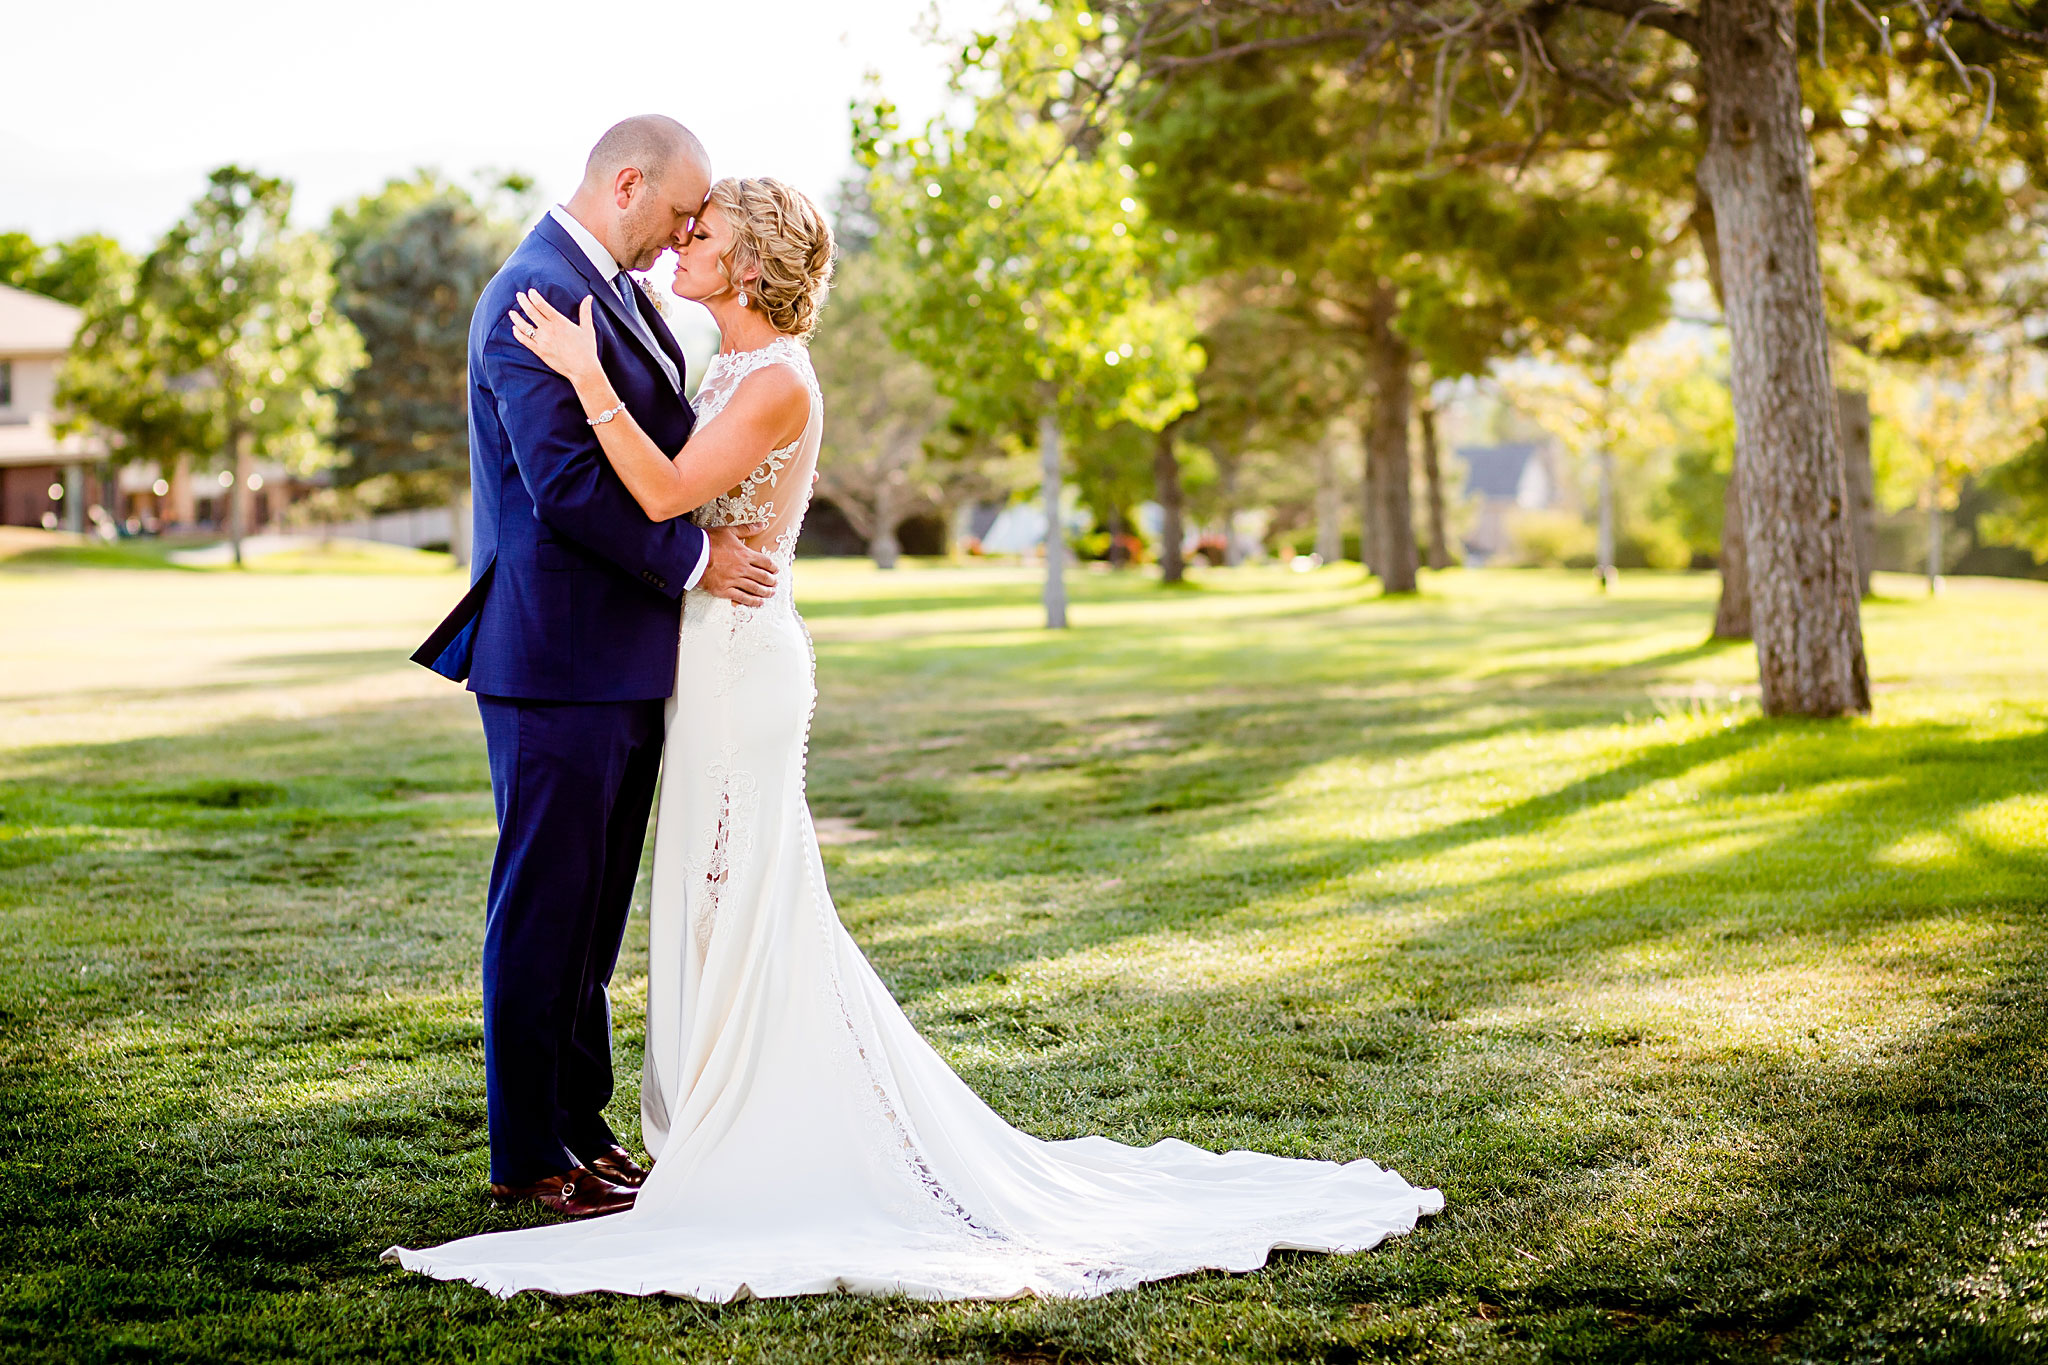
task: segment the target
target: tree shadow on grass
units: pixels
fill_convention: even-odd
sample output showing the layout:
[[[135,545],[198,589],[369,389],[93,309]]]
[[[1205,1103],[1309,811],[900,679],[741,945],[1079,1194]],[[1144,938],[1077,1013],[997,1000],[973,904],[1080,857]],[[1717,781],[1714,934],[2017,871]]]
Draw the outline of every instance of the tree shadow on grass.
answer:
[[[1211,862],[1176,855],[1241,825],[1249,804],[1271,796],[1303,767],[1343,756],[1324,743],[1309,744],[1279,762],[1258,732],[1222,752],[1165,764],[1139,777],[1083,775],[1078,792],[960,803],[960,819],[977,830],[1023,832],[949,851],[946,873],[952,882],[1097,869],[1120,876],[1112,897],[1099,893],[1056,921],[1005,919],[975,929],[948,926],[946,961],[905,961],[892,946],[877,951],[885,973],[914,969],[922,983],[969,979],[1046,955],[1100,946],[1127,935],[1193,928],[1314,887],[1378,866],[1437,857],[1486,840],[1535,834],[1592,806],[1625,800],[1644,787],[1773,743],[1782,727],[1760,722],[1696,738],[1676,739],[1631,759],[1489,813],[1393,838],[1294,839],[1239,849],[1227,876]],[[1420,755],[1444,746],[1481,742],[1509,733],[1569,729],[1584,719],[1552,710],[1464,726],[1442,726],[1443,709],[1432,708],[1410,726],[1375,725],[1364,732],[1349,726],[1354,752],[1376,761]],[[1229,716],[1196,711],[1184,719],[1188,734],[1214,737],[1229,730]],[[1128,859],[1132,826],[1143,828],[1147,859],[1177,870],[1150,872]],[[919,917],[897,913],[891,927],[914,930]],[[834,808],[866,819],[869,806],[851,802]],[[910,831],[911,839],[944,838],[943,829]],[[949,907],[933,905],[931,919],[950,918]],[[905,940],[909,953],[923,960],[923,945]],[[1251,750],[1264,755],[1263,767],[1245,761]],[[1506,872],[1503,884],[1520,882],[1520,872]],[[1233,708],[1232,715],[1258,714],[1258,708]]]
[[[1668,1120],[1625,1149],[1588,1141],[1569,1166],[1514,1170],[1506,1179],[1467,1158],[1451,1181],[1449,1210],[1420,1236],[1376,1257],[1299,1267],[1305,1278],[1339,1299],[1418,1309],[1450,1300],[1481,1330],[1509,1333],[1562,1359],[1621,1360],[1798,1358],[1977,1362],[2040,1358],[2040,1230],[2048,1199],[2048,1096],[2034,1075],[2048,1032],[2048,936],[2033,918],[2016,958],[1962,996],[1935,1024],[1888,1040],[1881,1052],[1749,1048],[1694,1060],[1659,1084]],[[1513,1114],[1555,1106],[1542,1067],[1498,1078],[1490,1103]],[[1566,1066],[1598,1067],[1585,1049],[1558,1048]],[[1617,1102],[1650,1089],[1641,1081],[1615,1088]]]
[[[1093,767],[1102,782],[1078,795],[1086,804],[1121,815],[1252,800],[1286,782],[1302,766],[1349,754],[1382,756],[1497,734],[1507,726],[1476,720],[1460,725],[1461,713],[1497,706],[1534,731],[1612,718],[1644,700],[1638,688],[1658,671],[1716,651],[1696,646],[1599,671],[1550,665],[1474,672],[1477,648],[1506,629],[1510,636],[1476,657],[1511,660],[1538,635],[1557,644],[1554,628],[1516,623],[1415,621],[1398,633],[1349,631],[1342,652],[1220,637],[1196,646],[1184,642],[1165,656],[1130,632],[1082,648],[1068,638],[972,650],[975,675],[950,699],[939,741],[970,740],[1003,764],[1005,750],[1033,769]],[[873,762],[869,732],[919,727],[929,686],[894,645],[840,640],[825,647],[821,674],[828,700],[813,744],[815,791],[834,814],[891,823],[929,824],[945,793]],[[1157,726],[1166,754],[1209,749],[1162,767],[1160,753],[1119,768],[1120,754],[1087,752],[1091,731],[1142,723]],[[1643,628],[1642,621],[1589,617],[1561,647],[1615,646]],[[1104,795],[1122,775],[1140,797],[1122,804]],[[1001,795],[980,791],[956,808],[1005,803]],[[907,822],[888,805],[906,793],[916,800]],[[842,802],[839,782],[860,784],[860,799]],[[1154,678],[1171,678],[1181,685],[1162,693]],[[1576,710],[1559,708],[1560,693],[1570,695]],[[1132,679],[1148,684],[1134,700]]]
[[[1751,933],[1823,932],[1845,953],[1890,924],[1970,903],[1883,885],[1831,901],[1823,885],[1784,884],[1796,907],[1744,904],[1733,857],[1586,897],[1502,877],[1491,903],[1427,924],[1344,979],[1277,969],[1254,989],[1131,988],[1106,999],[1051,996],[938,1024],[1012,1043],[1012,1062],[963,1068],[1001,1109],[1048,1136],[1088,1131],[1380,1159],[1447,1189],[1451,1208],[1419,1233],[1365,1257],[1282,1256],[1265,1276],[1179,1280],[1104,1304],[1023,1304],[995,1319],[952,1308],[829,1302],[716,1309],[608,1299],[508,1304],[376,1268],[380,1248],[524,1223],[481,1200],[481,1092],[466,998],[346,996],[236,1008],[134,1032],[108,1054],[21,1008],[0,1019],[9,1055],[0,1122],[37,1139],[15,1155],[0,1193],[0,1260],[16,1272],[0,1296],[0,1344],[22,1358],[220,1357],[458,1357],[550,1313],[569,1359],[642,1335],[758,1334],[788,1358],[820,1358],[884,1324],[922,1355],[986,1346],[1112,1359],[1131,1324],[1266,1322],[1263,1340],[1280,1358],[1348,1359],[1343,1350],[1426,1358],[1460,1329],[1541,1343],[1559,1359],[1761,1359],[1780,1351],[1906,1359],[1935,1327],[1951,1360],[2026,1358],[2030,1285],[2000,1280],[2048,1196],[2048,1114],[2032,1072],[2048,1031],[2048,943],[2031,917],[2022,941],[1941,1020],[1872,1054],[1813,1045],[1710,1047],[1666,1068],[1639,1060],[1659,1042],[1541,1022],[1475,1035],[1461,1020],[1527,1003],[1530,984],[1613,950],[1747,917]],[[1711,762],[1713,791],[1738,798],[1798,777],[1839,793],[1739,856],[1779,868],[1847,830],[1833,857],[1861,861],[1918,829],[1961,830],[1970,811],[2031,787],[2048,754],[2043,733],[1976,740],[1947,725],[1855,732],[1762,723],[1646,754],[1479,819],[1362,847],[1365,858],[1413,858],[1481,839],[1530,834]],[[2040,871],[2039,860],[1965,838],[1950,876]],[[1428,899],[1426,889],[1280,917],[1302,928]],[[1603,849],[1545,868],[1552,883],[1637,854]],[[1178,928],[1179,912],[1151,895],[1132,933]],[[1243,901],[1214,923],[1225,934],[1273,922]],[[1923,773],[1917,793],[1870,781],[1903,765]],[[1347,1010],[1348,980],[1394,998]],[[2001,912],[2037,916],[2043,906],[2005,893]],[[1246,856],[1280,864],[1303,851],[1278,845]],[[1533,975],[1499,956],[1548,958]]]
[[[1413,600],[1396,612],[1358,614],[1356,601],[1326,597],[1278,608],[1247,594],[1237,612],[1230,597],[1215,607],[1202,634],[1160,639],[1125,622],[1081,623],[1066,632],[1024,632],[1022,638],[978,646],[967,660],[1005,695],[1048,689],[1084,705],[1102,690],[1168,678],[1190,693],[1227,678],[1302,687],[1312,682],[1415,686],[1477,676],[1495,684],[1549,677],[1556,665],[1513,665],[1522,652],[1625,645],[1634,638],[1692,625],[1699,608],[1687,602],[1630,602],[1620,609],[1603,603],[1533,614],[1525,605]],[[933,631],[912,622],[888,639],[820,632],[821,679],[829,696],[846,672],[886,678],[916,669],[916,661],[962,635],[1019,636],[1016,624]],[[1327,627],[1312,634],[1298,630],[1299,623],[1313,618]],[[806,607],[805,616],[829,622],[831,612]],[[894,695],[888,703],[908,705],[913,698]],[[903,641],[916,644],[907,661]]]
[[[1076,891],[1056,924],[1002,912],[976,926],[922,901],[891,915],[874,955],[923,1022],[999,1108],[1043,1134],[1177,1135],[1311,1155],[1373,1155],[1452,1192],[1452,1209],[1418,1235],[1364,1258],[1286,1258],[1265,1277],[1180,1281],[1107,1302],[973,1310],[832,1301],[719,1309],[612,1299],[510,1304],[375,1268],[381,1246],[513,1224],[481,1202],[481,1093],[470,992],[478,886],[488,842],[473,811],[420,810],[414,789],[482,794],[481,748],[468,707],[377,708],[314,727],[262,724],[167,740],[39,750],[27,801],[171,845],[72,849],[4,873],[0,914],[44,956],[0,980],[0,1120],[18,1137],[0,1189],[0,1356],[15,1358],[601,1358],[617,1352],[756,1346],[774,1360],[902,1352],[1118,1359],[1148,1330],[1188,1343],[1262,1323],[1262,1351],[1297,1360],[1430,1356],[1465,1331],[1539,1342],[1559,1359],[1757,1359],[1774,1349],[1903,1356],[1930,1323],[1993,1359],[2033,1289],[1965,1302],[1947,1289],[2024,1239],[2003,1210],[2041,1208],[2042,1118],[2031,1086],[2045,1024],[2039,858],[1976,835],[1972,811],[2042,789],[2048,754],[2043,732],[1981,739],[1954,725],[1863,727],[1761,722],[1660,743],[1482,814],[1387,838],[1298,838],[1277,827],[1212,851],[1317,763],[1419,758],[1443,747],[1615,718],[1621,691],[1571,707],[1497,686],[1455,696],[1327,697],[1328,669],[1230,704],[1120,705],[1104,685],[1078,723],[1018,732],[1076,737],[1074,752],[1035,773],[1050,789],[990,795],[966,772],[937,777],[919,821],[882,822],[922,869],[844,879],[900,896],[908,878],[1123,880]],[[1613,1021],[1560,1019],[1546,988],[1638,946],[1682,945],[1706,929],[1737,945],[1799,932],[1862,953],[1889,929],[1961,909],[2017,922],[2021,936],[1950,1016],[1877,1056],[1743,1044],[1647,1063],[1669,1041]],[[1017,969],[1148,937],[1337,933],[1357,924],[1361,943],[1317,970],[1280,959],[1219,986],[1010,984]],[[1701,854],[1684,822],[1595,842],[1567,840],[1572,825],[1679,781],[1745,824],[1740,850]],[[1456,887],[1367,888],[1361,872],[1444,863],[1491,841],[1555,841],[1541,866],[1470,864]],[[382,871],[323,888],[264,862],[293,839],[317,862],[329,848],[381,849]],[[176,799],[254,764],[287,798],[240,808]],[[1097,755],[1092,732],[1152,722],[1165,748]],[[852,800],[853,755],[821,759],[826,803]],[[1952,851],[1924,867],[1886,859],[1915,835],[1941,836]],[[1449,655],[1410,662],[1400,680],[1451,678]],[[1624,665],[1639,680],[1686,657]]]
[[[1523,988],[1654,943],[1679,943],[1704,930],[1720,941],[1765,944],[1791,933],[1842,945],[1955,911],[2030,915],[2048,905],[2048,855],[1971,838],[1965,825],[1974,810],[2037,791],[2048,760],[2048,732],[1979,740],[1940,724],[1841,734],[1826,727],[1760,723],[1664,747],[1489,814],[1396,838],[1238,841],[1228,866],[1194,865],[1174,852],[1195,834],[1184,825],[1138,859],[1113,844],[1070,848],[1073,862],[1119,874],[1053,914],[1029,911],[964,918],[941,897],[927,897],[875,924],[854,915],[879,969],[922,1020],[962,1025],[961,1040],[1046,1041],[1043,1009],[1020,1012],[1006,983],[1027,966],[1037,980],[1068,957],[1098,953],[1127,940],[1197,935],[1223,947],[1238,936],[1338,934],[1330,948],[1392,997],[1387,1020],[1336,1043],[1373,1056],[1418,1043],[1437,1022],[1547,999]],[[1724,769],[1703,783],[1709,796],[1752,803],[1778,786],[1823,790],[1746,822],[1725,853],[1684,818],[1616,840],[1583,844],[1550,837],[1557,827],[1712,764]],[[1307,1000],[1326,996],[1327,964],[1311,968],[1230,966],[1231,986],[1212,991],[1188,1025],[1198,1030],[1243,991]],[[1536,866],[1508,853],[1486,865],[1455,863],[1459,850],[1497,839],[1526,846],[1533,839],[1554,845]],[[1888,852],[1924,833],[1951,840],[1955,855],[1935,868],[1886,861]],[[976,852],[955,853],[946,866],[956,879],[997,879],[1024,860],[982,852],[995,866],[975,868]],[[1419,916],[1428,929],[1389,939],[1384,928]],[[1054,989],[1054,1013],[1084,1014],[1101,1002],[1060,1001]],[[1380,868],[1406,869],[1398,884],[1362,880]],[[1902,766],[1920,774],[1910,789],[1893,780]],[[1014,1055],[1030,1066],[1037,1054],[1029,1046]]]
[[[1322,966],[1233,974],[1230,987],[1166,987],[1150,974],[1105,1001],[1091,989],[1041,986],[1027,1003],[963,1009],[932,1021],[953,1046],[974,1048],[967,1074],[1000,1109],[1051,1137],[1103,1129],[1131,1142],[1176,1134],[1214,1147],[1306,1141],[1298,1155],[1378,1159],[1446,1190],[1451,1207],[1416,1236],[1360,1258],[1285,1257],[1272,1274],[1315,1301],[1353,1306],[1349,1328],[1301,1341],[1410,1342],[1394,1355],[1426,1357],[1451,1327],[1534,1343],[1561,1360],[1763,1360],[1788,1351],[1808,1359],[2027,1360],[2038,1358],[2048,1204],[2048,1093],[2037,1082],[2048,1019],[2048,855],[1969,836],[1971,813],[2011,796],[2035,794],[2048,763],[2048,732],[1972,741],[1955,726],[1906,727],[1857,746],[1816,725],[1789,737],[1816,752],[1789,756],[1727,736],[1714,789],[1741,797],[1802,769],[1813,784],[1853,784],[1749,850],[1584,896],[1538,881],[1410,933],[1347,982]],[[1796,933],[1828,960],[1886,959],[1902,927],[1973,912],[2006,926],[1983,971],[1949,972],[1928,1022],[1868,1045],[1795,1026],[1766,1042],[1663,1036],[1609,1017],[1578,1018],[1550,987],[1637,947],[1687,944],[1704,927],[1725,943],[1697,966],[1743,988],[1745,942],[1762,951]],[[1952,835],[1957,851],[1939,875],[1834,880],[1905,838],[1930,830]],[[1269,1282],[1216,1280],[1144,1291],[1170,1299],[1193,1291],[1251,1313],[1290,1291]],[[1294,916],[1300,928],[1432,900],[1426,889]],[[1614,775],[1523,804],[1537,827],[1579,795],[1612,792]],[[1878,781],[1901,765],[1944,767],[1911,790]],[[1545,869],[1555,884],[1618,858],[1592,854]],[[1218,934],[1257,930],[1257,915],[1233,915]],[[1757,897],[1747,862],[1780,894]],[[1073,1325],[1047,1312],[1047,1342]],[[1635,771],[1670,771],[1668,754]],[[988,1061],[992,1031],[1007,1060]]]

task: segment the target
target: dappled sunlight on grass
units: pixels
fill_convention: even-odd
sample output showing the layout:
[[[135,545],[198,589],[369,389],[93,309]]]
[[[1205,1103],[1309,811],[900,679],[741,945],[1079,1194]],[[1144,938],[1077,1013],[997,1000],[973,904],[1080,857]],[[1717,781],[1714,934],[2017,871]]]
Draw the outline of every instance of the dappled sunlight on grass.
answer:
[[[1384,601],[1356,569],[1204,571],[1182,592],[1135,574],[1077,573],[1073,631],[1042,632],[1033,569],[803,562],[796,577],[820,658],[811,803],[863,839],[824,850],[842,916],[924,1032],[1002,1114],[1032,1131],[1378,1160],[1446,1191],[1450,1207],[1417,1235],[1360,1258],[1282,1257],[1257,1277],[1198,1277],[1095,1303],[936,1306],[836,1299],[717,1308],[613,1298],[511,1303],[378,1270],[382,1246],[529,1222],[485,1203],[476,965],[493,817],[473,702],[404,659],[460,590],[458,575],[0,570],[0,762],[0,1116],[31,1140],[2,1157],[0,1356],[27,1339],[171,1359],[338,1357],[1109,1360],[1254,1359],[1913,1358],[1922,1336],[1978,1343],[2043,1316],[2048,1107],[2037,1078],[2048,1014],[2048,590],[1959,580],[1932,602],[1889,580],[1865,614],[1879,709],[1873,720],[1817,725],[1758,717],[1750,649],[1705,643],[1714,580],[1632,573],[1609,595],[1580,573],[1430,573],[1418,599]],[[613,991],[620,1047],[613,1123],[634,1132],[646,941],[636,916]]]

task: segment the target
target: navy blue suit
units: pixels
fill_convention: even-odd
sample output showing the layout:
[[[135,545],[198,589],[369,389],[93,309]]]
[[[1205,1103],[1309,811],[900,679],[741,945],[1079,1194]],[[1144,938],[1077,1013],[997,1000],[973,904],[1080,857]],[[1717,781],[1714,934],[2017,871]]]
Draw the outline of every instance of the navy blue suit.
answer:
[[[703,533],[685,519],[650,522],[609,467],[571,385],[518,343],[507,320],[520,289],[535,289],[569,317],[593,294],[600,358],[621,400],[660,449],[677,451],[694,429],[694,413],[626,320],[620,298],[567,232],[544,216],[484,291],[468,334],[469,420],[474,520],[472,586],[457,608],[413,658],[479,694],[500,833],[490,883],[482,966],[486,1074],[493,1182],[520,1186],[579,1165],[616,1142],[602,1114],[613,1090],[607,987],[619,952],[659,769],[663,707],[676,679],[680,597],[704,550]],[[642,318],[681,376],[685,358],[642,295]]]

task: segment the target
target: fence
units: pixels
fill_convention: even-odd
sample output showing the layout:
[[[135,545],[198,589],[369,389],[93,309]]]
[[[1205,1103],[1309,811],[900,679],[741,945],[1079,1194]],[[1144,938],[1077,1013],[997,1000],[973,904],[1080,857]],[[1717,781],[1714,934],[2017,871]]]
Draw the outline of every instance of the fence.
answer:
[[[308,529],[325,538],[349,538],[416,548],[445,548],[453,552],[458,563],[468,563],[471,540],[471,514],[468,500],[464,497],[458,506],[445,506],[386,513],[342,522],[320,523]]]

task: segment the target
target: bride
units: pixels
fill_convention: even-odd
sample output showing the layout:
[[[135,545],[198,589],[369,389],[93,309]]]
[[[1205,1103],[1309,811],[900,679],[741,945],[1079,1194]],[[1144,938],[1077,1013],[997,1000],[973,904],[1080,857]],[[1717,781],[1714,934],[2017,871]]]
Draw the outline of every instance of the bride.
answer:
[[[810,200],[772,179],[718,182],[693,237],[679,253],[673,292],[710,310],[723,338],[696,400],[697,434],[671,459],[625,415],[596,425],[606,457],[649,516],[740,528],[778,561],[775,597],[756,609],[692,590],[684,599],[679,669],[668,717],[653,866],[642,1136],[655,1161],[633,1208],[605,1218],[475,1236],[432,1248],[385,1253],[410,1269],[510,1295],[522,1290],[678,1295],[715,1302],[846,1290],[945,1299],[1096,1295],[1197,1269],[1254,1270],[1277,1248],[1354,1252],[1411,1229],[1443,1199],[1364,1159],[1342,1164],[1233,1152],[1217,1155],[1172,1139],[1141,1150],[1096,1137],[1047,1143],[1010,1127],[968,1088],[914,1029],[835,915],[803,790],[815,660],[793,600],[790,569],[820,447],[823,406],[806,347],[831,276],[832,235]],[[588,298],[576,323],[533,294],[513,316],[528,347],[572,382],[589,416],[619,404],[599,364]]]

